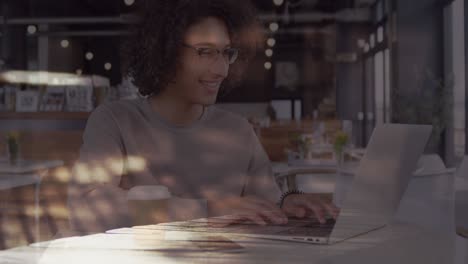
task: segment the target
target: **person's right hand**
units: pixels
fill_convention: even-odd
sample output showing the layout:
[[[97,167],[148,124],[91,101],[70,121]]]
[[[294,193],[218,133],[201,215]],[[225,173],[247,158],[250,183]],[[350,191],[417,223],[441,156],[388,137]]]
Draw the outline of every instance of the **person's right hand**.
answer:
[[[214,227],[224,227],[233,224],[244,222],[252,222],[259,225],[278,224],[286,224],[288,220],[287,217],[278,206],[272,202],[267,200],[252,196],[248,196],[244,197],[232,197],[211,202],[211,208],[217,217],[208,218],[208,224]]]

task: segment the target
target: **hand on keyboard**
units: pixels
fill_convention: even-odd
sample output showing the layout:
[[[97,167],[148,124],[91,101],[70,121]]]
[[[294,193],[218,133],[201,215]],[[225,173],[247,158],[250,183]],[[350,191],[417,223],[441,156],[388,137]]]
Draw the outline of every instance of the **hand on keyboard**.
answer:
[[[316,194],[292,194],[287,196],[283,204],[282,210],[288,215],[295,216],[301,218],[309,217],[313,216],[317,218],[320,223],[325,223],[327,215],[335,219],[336,219],[339,213],[339,209],[333,203],[325,201],[320,195]]]
[[[273,202],[252,196],[248,196],[246,197],[233,197],[211,202],[211,206],[218,215],[224,215],[226,216],[213,218],[217,220],[211,221],[212,226],[218,227],[222,227],[238,223],[249,221],[259,225],[267,225],[271,223],[276,224],[287,224],[287,217],[281,209],[276,206]]]

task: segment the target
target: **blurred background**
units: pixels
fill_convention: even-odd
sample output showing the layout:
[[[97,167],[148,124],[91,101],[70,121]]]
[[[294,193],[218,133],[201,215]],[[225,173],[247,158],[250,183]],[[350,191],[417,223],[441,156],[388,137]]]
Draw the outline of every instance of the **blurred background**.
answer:
[[[466,153],[467,100],[465,39],[468,22],[465,12],[468,7],[460,0],[253,0],[259,10],[266,41],[247,70],[247,75],[240,87],[218,100],[219,106],[242,115],[251,121],[272,162],[289,164],[293,161],[336,159],[336,150],[346,149],[353,158],[364,150],[375,125],[385,123],[413,123],[434,125],[433,134],[426,148],[426,154],[437,154],[447,166],[455,166]],[[77,158],[83,131],[90,112],[102,102],[140,97],[135,86],[123,75],[119,53],[120,45],[128,36],[127,25],[131,23],[136,0],[0,0],[0,139],[0,250],[51,238],[67,229],[68,212],[65,205],[70,169]],[[20,160],[21,166],[14,165]]]

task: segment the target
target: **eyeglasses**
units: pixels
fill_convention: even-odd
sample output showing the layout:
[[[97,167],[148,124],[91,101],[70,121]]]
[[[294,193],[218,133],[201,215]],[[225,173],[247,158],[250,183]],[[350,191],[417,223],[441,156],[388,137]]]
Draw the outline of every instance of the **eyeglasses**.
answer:
[[[214,62],[222,52],[223,58],[225,58],[229,64],[233,64],[237,59],[239,54],[239,49],[235,48],[227,48],[221,51],[221,50],[215,48],[205,47],[197,47],[193,46],[183,43],[184,47],[193,49],[197,52],[198,56],[202,59],[205,59],[211,62]]]

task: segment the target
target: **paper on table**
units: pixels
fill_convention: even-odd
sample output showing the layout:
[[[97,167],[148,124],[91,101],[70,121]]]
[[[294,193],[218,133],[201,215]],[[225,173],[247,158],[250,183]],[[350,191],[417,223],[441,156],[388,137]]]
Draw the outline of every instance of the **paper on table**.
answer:
[[[163,228],[159,229],[153,229],[149,227],[147,228],[141,228],[147,226],[141,226],[133,228],[123,228],[106,231],[106,234],[123,235],[132,235],[142,237],[146,236],[152,239],[156,239],[174,241],[186,241],[190,240],[195,237],[196,240],[204,239],[202,238],[206,237],[201,234],[194,234],[191,232],[185,232],[181,230],[175,230]]]
[[[82,249],[131,250],[154,251],[220,251],[240,250],[244,248],[225,237],[217,236],[199,236],[183,234],[180,232],[165,232],[164,236],[159,236],[152,233],[139,232],[131,234],[118,234],[112,233],[89,235],[91,236],[65,238],[47,242],[32,244],[31,247],[68,249]]]
[[[156,231],[156,230],[169,232],[174,232],[178,231],[186,233],[195,233],[199,235],[211,234],[234,233],[238,233],[235,231],[241,231],[242,226],[231,225],[224,227],[214,225],[212,224],[219,223],[224,223],[227,221],[229,221],[228,218],[233,216],[225,216],[221,217],[214,217],[207,219],[208,218],[203,218],[187,221],[183,221],[163,223],[155,225],[136,226],[132,228],[137,229],[143,229]]]

